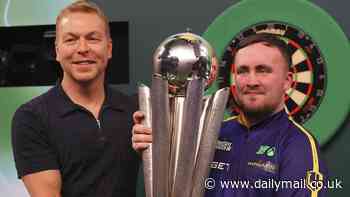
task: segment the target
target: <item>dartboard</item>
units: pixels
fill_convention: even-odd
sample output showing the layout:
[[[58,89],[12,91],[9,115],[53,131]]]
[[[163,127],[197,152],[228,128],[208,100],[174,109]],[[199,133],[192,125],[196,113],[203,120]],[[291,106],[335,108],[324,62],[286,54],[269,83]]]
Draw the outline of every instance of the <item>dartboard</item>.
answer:
[[[350,50],[349,40],[335,20],[326,12],[308,0],[292,0],[288,1],[274,0],[263,1],[259,0],[241,0],[226,10],[213,21],[202,36],[212,45],[220,61],[218,70],[221,76],[217,79],[213,86],[207,90],[207,94],[211,94],[224,85],[230,86],[234,90],[234,78],[231,73],[232,58],[235,48],[235,44],[240,40],[249,35],[264,32],[276,34],[287,43],[292,53],[293,64],[291,68],[293,75],[293,87],[286,92],[285,108],[292,117],[314,134],[321,144],[327,142],[347,119],[350,109],[350,94],[348,90],[350,67],[347,62],[349,58]],[[235,113],[229,102],[228,115]],[[222,75],[221,70],[226,70]]]
[[[287,43],[292,59],[292,64],[289,71],[293,74],[293,80],[291,88],[285,93],[285,109],[293,119],[300,123],[304,123],[315,113],[325,94],[326,82],[325,62],[317,45],[312,39],[312,38],[299,28],[284,23],[274,22],[264,22],[247,28],[234,37],[226,48],[222,58],[223,69],[221,73],[223,75],[219,85],[220,87],[229,86],[231,87],[232,94],[234,94],[235,87],[233,57],[236,51],[237,45],[245,37],[260,33],[268,33],[275,34]],[[228,112],[232,115],[237,115],[237,110],[234,106],[229,104],[227,108]],[[224,79],[226,77],[229,79]]]

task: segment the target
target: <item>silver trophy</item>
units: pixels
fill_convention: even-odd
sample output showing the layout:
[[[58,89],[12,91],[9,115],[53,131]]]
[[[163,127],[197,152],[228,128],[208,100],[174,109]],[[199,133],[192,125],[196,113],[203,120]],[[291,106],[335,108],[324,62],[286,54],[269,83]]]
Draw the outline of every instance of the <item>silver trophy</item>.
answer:
[[[139,86],[139,98],[140,110],[147,114],[143,124],[152,128],[153,142],[142,154],[143,160],[145,187],[146,197],[202,197],[204,193],[204,182],[209,172],[209,164],[213,158],[219,131],[229,93],[228,88],[218,90],[215,94],[204,96],[204,91],[216,80],[217,66],[217,60],[214,51],[207,41],[197,35],[187,32],[168,37],[157,49],[154,55],[154,70],[151,90],[145,85]]]

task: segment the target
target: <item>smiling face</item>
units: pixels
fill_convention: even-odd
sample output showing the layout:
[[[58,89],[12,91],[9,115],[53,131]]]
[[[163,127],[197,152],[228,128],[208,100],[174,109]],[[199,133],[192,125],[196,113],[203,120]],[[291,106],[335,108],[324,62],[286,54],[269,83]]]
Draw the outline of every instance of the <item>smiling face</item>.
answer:
[[[247,46],[239,50],[236,55],[234,64],[236,69],[235,70],[236,89],[235,100],[242,111],[247,115],[269,114],[282,110],[284,106],[284,95],[286,90],[290,87],[292,79],[288,69],[287,63],[280,51],[276,47],[270,46],[266,43],[262,42],[258,42]]]
[[[57,56],[56,58],[60,63],[64,73],[63,77],[63,81],[81,83],[88,83],[96,80],[100,80],[104,81],[104,76],[108,61],[112,55],[112,42],[108,35],[105,22],[95,13],[89,13],[76,12],[65,15],[57,24],[56,41],[56,52]]]

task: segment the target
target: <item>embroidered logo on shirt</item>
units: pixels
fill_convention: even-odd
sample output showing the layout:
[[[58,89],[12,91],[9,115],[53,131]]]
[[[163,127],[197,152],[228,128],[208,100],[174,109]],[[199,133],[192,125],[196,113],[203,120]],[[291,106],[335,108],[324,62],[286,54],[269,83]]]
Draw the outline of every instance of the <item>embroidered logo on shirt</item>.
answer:
[[[217,150],[228,151],[228,152],[231,151],[232,145],[232,143],[228,141],[222,141],[218,140],[217,143],[216,148]]]
[[[258,155],[265,155],[269,157],[273,157],[275,155],[276,149],[276,148],[271,146],[265,145],[261,145],[256,153]]]
[[[248,162],[248,166],[256,167],[261,169],[267,172],[274,173],[276,173],[278,168],[278,166],[270,161],[265,161],[259,160],[257,161],[252,161]]]

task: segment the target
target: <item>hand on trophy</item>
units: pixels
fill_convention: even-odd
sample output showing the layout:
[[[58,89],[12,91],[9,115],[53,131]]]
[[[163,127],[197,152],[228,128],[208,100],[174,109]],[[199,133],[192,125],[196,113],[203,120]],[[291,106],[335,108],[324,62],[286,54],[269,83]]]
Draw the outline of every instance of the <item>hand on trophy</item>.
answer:
[[[145,127],[147,126],[142,125],[142,121],[143,121],[145,117],[144,113],[140,111],[136,111],[133,115],[134,127],[133,125],[132,134],[132,146],[134,150],[140,153],[141,152],[149,146],[152,141],[152,134],[151,136],[152,131],[151,128]]]

